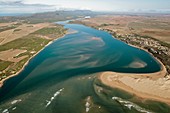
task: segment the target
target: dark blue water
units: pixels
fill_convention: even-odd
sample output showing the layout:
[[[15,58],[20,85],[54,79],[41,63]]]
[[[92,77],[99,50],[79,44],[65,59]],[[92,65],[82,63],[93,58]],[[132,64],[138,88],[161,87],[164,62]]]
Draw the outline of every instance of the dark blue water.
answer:
[[[75,33],[66,35],[66,36],[55,41],[50,45],[33,58],[21,73],[5,82],[3,87],[0,90],[0,112],[6,110],[10,111],[10,113],[51,113],[82,113],[86,112],[86,108],[85,104],[88,100],[92,108],[87,112],[96,113],[102,112],[103,113],[122,112],[130,110],[122,108],[122,106],[118,104],[117,107],[108,107],[114,104],[112,99],[106,101],[102,99],[104,95],[96,93],[95,89],[96,89],[98,83],[95,78],[98,72],[109,71],[135,73],[150,73],[160,71],[160,64],[149,54],[144,51],[130,46],[122,42],[115,39],[109,34],[107,32],[96,30],[92,28],[86,26],[75,24],[64,24],[65,28],[71,29],[77,32]],[[123,92],[122,95],[128,95]],[[110,94],[114,96],[115,92]],[[133,98],[133,96],[129,96],[129,98]],[[113,92],[110,89],[109,92]]]

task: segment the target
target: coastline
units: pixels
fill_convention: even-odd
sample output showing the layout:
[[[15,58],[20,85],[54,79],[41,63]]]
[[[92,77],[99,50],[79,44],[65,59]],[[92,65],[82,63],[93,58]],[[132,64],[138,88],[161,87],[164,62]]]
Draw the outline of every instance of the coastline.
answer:
[[[59,39],[65,37],[63,36],[67,35],[67,33],[65,34],[61,37],[55,39],[48,42],[48,44],[47,44],[41,49],[31,57],[28,59],[28,60],[18,72],[5,78],[6,79],[2,79],[0,82],[0,89],[2,87],[5,81],[13,77],[18,75],[19,73],[23,71],[25,67],[29,62],[32,58],[33,58],[43,50],[48,46],[54,42],[55,41]]]
[[[146,52],[152,56],[160,65],[161,69],[159,72],[162,72],[163,69],[165,72],[164,74],[160,74],[160,76],[154,77],[153,75],[154,79],[162,77],[165,77],[167,73],[167,71],[165,66],[160,60],[147,50],[143,48],[130,44],[128,44],[124,42],[126,44],[137,49],[142,50]],[[153,72],[156,73],[158,72]],[[113,38],[114,38],[114,37],[113,36]],[[123,41],[122,40],[122,42],[123,42]],[[151,76],[150,75],[150,77],[151,77]]]

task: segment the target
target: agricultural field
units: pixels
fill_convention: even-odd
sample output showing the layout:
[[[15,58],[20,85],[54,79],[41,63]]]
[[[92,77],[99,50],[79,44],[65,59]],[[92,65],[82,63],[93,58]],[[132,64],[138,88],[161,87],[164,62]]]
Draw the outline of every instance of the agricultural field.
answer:
[[[13,33],[17,35],[14,35],[15,36],[18,36],[14,38],[16,39],[9,39],[13,37],[13,36],[12,34],[10,37],[8,37],[8,41],[5,43],[1,43],[0,46],[0,80],[1,80],[13,74],[15,74],[20,71],[26,62],[31,58],[44,47],[51,41],[62,36],[66,33],[66,29],[62,28],[64,27],[60,25],[57,25],[44,23],[42,24],[36,24],[29,27],[27,26],[29,25],[20,25],[23,27],[17,27],[21,29],[14,32]],[[11,32],[11,30],[9,30],[2,32],[2,33],[7,32]],[[23,33],[16,33],[22,31]],[[32,27],[36,26],[36,28],[34,28]],[[27,32],[23,32],[24,31],[29,31]],[[32,29],[30,30],[31,27]]]
[[[29,34],[34,32],[45,27],[49,26],[49,23],[32,24],[30,24],[20,23],[20,24],[15,24],[15,27],[16,25],[18,26],[13,28],[11,29],[6,29],[5,31],[1,32],[0,33],[0,45],[2,45],[14,40],[21,38],[28,35]]]

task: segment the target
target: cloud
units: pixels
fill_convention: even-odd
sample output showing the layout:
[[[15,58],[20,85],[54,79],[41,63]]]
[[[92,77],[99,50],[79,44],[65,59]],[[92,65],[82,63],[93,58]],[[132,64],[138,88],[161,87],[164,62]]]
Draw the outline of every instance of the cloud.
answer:
[[[22,2],[24,1],[18,0],[1,0],[0,3],[0,12],[3,13],[32,13],[41,12],[50,11],[54,11],[56,8],[57,7],[52,5],[38,4],[26,4]]]

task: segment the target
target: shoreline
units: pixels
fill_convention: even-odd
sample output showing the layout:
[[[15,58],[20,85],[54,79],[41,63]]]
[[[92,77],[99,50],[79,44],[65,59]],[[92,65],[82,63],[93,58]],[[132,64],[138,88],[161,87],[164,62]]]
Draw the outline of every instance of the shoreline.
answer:
[[[165,77],[167,73],[167,71],[165,65],[156,57],[146,49],[136,46],[137,45],[128,44],[124,42],[126,44],[137,49],[144,51],[151,55],[156,61],[157,62],[160,64],[160,69],[161,67],[160,71],[157,71],[160,72],[163,70],[165,71],[165,75],[163,76],[163,73],[160,77],[159,75],[158,78],[162,77]],[[158,72],[156,72],[154,72],[150,74],[157,73]],[[154,78],[156,78],[155,76]],[[120,41],[121,41],[121,40],[120,39]],[[123,42],[123,41],[122,40],[122,42]],[[138,73],[137,72],[137,74],[138,74]],[[140,74],[140,73],[139,72],[139,74]],[[144,72],[144,74],[145,74],[145,73]],[[146,74],[147,74],[147,73],[146,72]],[[148,72],[148,74],[149,74],[149,73]]]
[[[46,47],[52,43],[54,41],[51,41],[40,50],[38,52],[28,59],[28,60],[18,72],[14,74],[9,76],[6,78],[1,80],[0,83],[0,89],[2,87],[5,81],[15,76],[16,76],[21,72],[22,72],[31,59],[33,58],[39,53]]]
[[[59,39],[65,37],[63,36],[67,35],[67,33],[65,34],[61,37],[55,39],[48,42],[48,44],[47,44],[41,49],[31,57],[28,59],[28,60],[18,72],[5,78],[6,79],[2,79],[0,82],[0,88],[3,86],[5,81],[11,78],[16,76],[21,72],[24,70],[24,69],[28,64],[32,58],[33,58],[43,50],[48,46],[54,42],[55,41]]]

